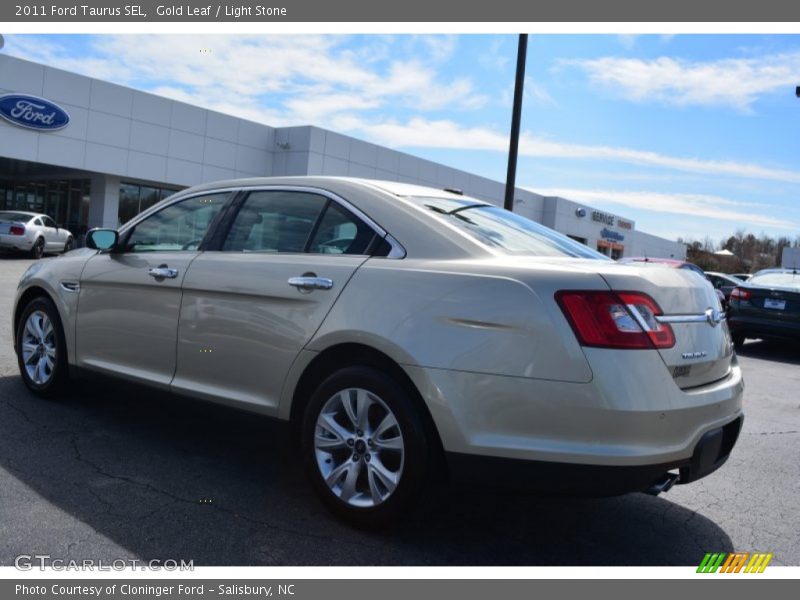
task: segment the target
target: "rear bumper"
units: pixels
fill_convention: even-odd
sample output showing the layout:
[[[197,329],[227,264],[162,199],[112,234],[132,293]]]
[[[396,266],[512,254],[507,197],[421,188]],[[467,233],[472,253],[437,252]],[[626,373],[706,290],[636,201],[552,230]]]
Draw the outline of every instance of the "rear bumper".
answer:
[[[0,250],[11,251],[27,251],[31,249],[33,241],[24,236],[16,236],[0,234]]]
[[[589,383],[574,383],[406,366],[406,371],[425,400],[446,452],[538,462],[613,467],[665,465],[681,465],[689,462],[700,440],[707,432],[724,426],[742,414],[743,381],[741,371],[735,359],[727,376],[716,382],[685,390],[678,386],[656,351],[642,351],[633,356],[629,351],[607,351],[603,349],[592,361],[595,377]]]
[[[726,424],[708,431],[698,440],[690,457],[683,460],[649,465],[619,466],[531,461],[456,453],[447,453],[448,466],[452,480],[462,483],[473,483],[511,489],[571,495],[606,496],[635,492],[652,492],[666,481],[672,482],[677,471],[677,484],[686,484],[705,477],[720,468],[727,460],[739,436],[744,418],[741,414]]]

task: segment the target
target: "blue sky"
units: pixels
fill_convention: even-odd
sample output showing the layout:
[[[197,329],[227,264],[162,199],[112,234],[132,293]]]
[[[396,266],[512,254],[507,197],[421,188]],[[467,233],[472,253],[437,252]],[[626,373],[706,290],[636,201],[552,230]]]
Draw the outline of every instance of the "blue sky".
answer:
[[[635,219],[638,229],[672,238],[720,239],[738,229],[795,239],[800,233],[800,99],[794,98],[794,86],[800,83],[800,35],[723,35],[627,36],[585,34],[530,36],[517,184],[541,193],[560,194]],[[4,52],[274,125],[316,124],[499,180],[504,179],[517,39],[508,35],[373,35],[301,36],[129,35],[110,36],[8,35]]]

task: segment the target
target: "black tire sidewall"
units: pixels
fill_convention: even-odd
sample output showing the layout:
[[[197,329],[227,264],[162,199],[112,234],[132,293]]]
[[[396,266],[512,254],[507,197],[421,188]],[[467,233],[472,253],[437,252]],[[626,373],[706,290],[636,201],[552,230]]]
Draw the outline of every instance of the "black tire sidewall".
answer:
[[[301,448],[307,473],[315,489],[327,507],[336,515],[353,525],[361,527],[382,527],[394,523],[409,509],[425,482],[429,464],[429,444],[423,422],[409,392],[401,385],[388,375],[371,367],[354,366],[339,370],[324,380],[313,393],[305,409],[301,432]],[[400,482],[391,496],[377,507],[352,507],[334,495],[325,482],[316,461],[314,439],[317,418],[324,404],[335,394],[344,389],[357,387],[375,393],[391,409],[398,421],[404,442],[404,462]]]
[[[39,259],[43,257],[44,253],[44,248],[45,244],[43,238],[38,238],[34,243],[31,249],[31,256],[35,259]]]
[[[73,248],[74,243],[74,239],[70,237],[71,238],[68,238],[66,244],[65,242],[64,253],[65,253],[69,251]]]
[[[68,377],[68,367],[66,355],[66,344],[61,320],[55,305],[48,297],[37,297],[30,301],[23,310],[16,331],[16,346],[18,365],[22,379],[28,389],[40,396],[50,397],[62,389]],[[44,312],[53,324],[56,347],[56,359],[53,374],[46,383],[40,385],[35,383],[28,377],[23,360],[22,351],[22,341],[25,324],[30,314],[38,310]]]

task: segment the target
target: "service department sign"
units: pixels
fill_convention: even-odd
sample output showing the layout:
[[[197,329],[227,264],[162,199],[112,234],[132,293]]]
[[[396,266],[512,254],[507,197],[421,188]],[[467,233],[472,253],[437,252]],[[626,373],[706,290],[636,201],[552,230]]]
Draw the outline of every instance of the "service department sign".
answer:
[[[67,126],[70,120],[69,114],[62,108],[49,100],[26,94],[5,94],[0,96],[0,117],[18,126],[41,131],[48,131],[61,129]]]

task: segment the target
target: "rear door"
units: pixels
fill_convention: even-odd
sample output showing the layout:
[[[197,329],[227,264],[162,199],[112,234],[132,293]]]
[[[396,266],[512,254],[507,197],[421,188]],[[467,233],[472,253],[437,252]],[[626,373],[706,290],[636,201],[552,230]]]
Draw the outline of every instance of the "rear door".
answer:
[[[99,253],[88,260],[81,277],[76,332],[78,365],[168,387],[175,371],[175,353],[182,284],[190,264],[200,254],[198,247],[231,195],[226,192],[196,196],[173,203],[150,215],[125,232],[122,242],[125,251],[113,253]]]
[[[178,336],[177,369],[173,384],[174,390],[233,404],[256,405],[268,413],[277,410],[284,378],[295,358],[315,333],[357,268],[368,258],[368,251],[377,236],[373,228],[344,207],[320,192],[285,189],[251,191],[241,202],[236,214],[231,216],[228,233],[216,251],[207,251],[192,263],[183,283],[183,298]]]

